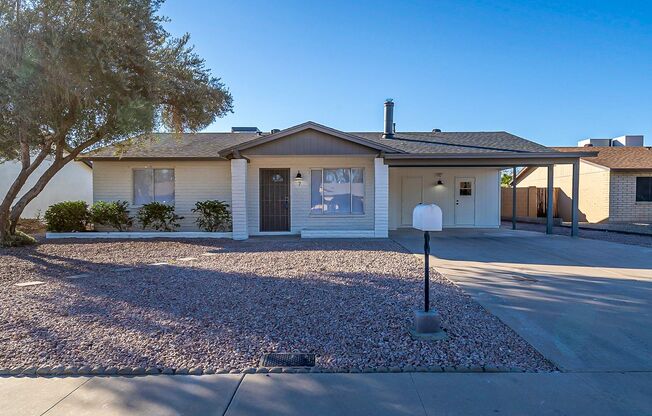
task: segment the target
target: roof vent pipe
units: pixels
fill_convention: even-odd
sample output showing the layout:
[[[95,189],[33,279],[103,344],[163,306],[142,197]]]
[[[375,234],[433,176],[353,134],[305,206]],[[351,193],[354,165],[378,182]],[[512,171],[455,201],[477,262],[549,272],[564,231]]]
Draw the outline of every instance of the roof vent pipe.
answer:
[[[394,104],[392,99],[386,99],[384,103],[384,131],[382,137],[386,139],[390,139],[394,137],[394,131],[393,112]]]

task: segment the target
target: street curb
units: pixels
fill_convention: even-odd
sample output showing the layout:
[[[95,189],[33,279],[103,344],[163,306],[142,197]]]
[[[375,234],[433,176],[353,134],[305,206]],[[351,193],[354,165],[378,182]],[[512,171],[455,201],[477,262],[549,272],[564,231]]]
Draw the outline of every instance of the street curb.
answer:
[[[195,375],[228,374],[242,374],[319,373],[353,374],[364,373],[421,373],[523,373],[528,371],[521,368],[513,368],[494,366],[450,367],[433,366],[375,367],[356,368],[304,367],[248,367],[240,369],[232,368],[222,369],[182,368],[129,367],[125,366],[117,368],[96,366],[91,369],[87,366],[74,367],[70,366],[65,367],[61,366],[52,367],[44,366],[38,368],[31,367],[0,368],[0,377],[39,377],[62,376],[70,377],[91,376],[108,377],[158,375]],[[535,369],[528,372],[537,372]]]

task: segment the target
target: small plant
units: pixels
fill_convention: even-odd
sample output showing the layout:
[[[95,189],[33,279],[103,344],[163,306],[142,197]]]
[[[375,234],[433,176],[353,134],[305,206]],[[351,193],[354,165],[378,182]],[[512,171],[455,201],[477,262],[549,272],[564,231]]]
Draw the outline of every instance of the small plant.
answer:
[[[147,204],[144,204],[137,214],[137,219],[141,224],[143,229],[150,228],[161,231],[174,231],[174,228],[178,228],[181,225],[177,222],[185,218],[176,214],[174,206],[169,205],[158,202],[152,202]]]
[[[206,201],[200,201],[196,202],[195,207],[192,211],[199,214],[196,220],[196,222],[199,228],[208,232],[227,231],[231,228],[231,214],[228,209],[229,205],[224,202],[216,200],[208,200]]]
[[[119,231],[126,231],[133,226],[133,218],[129,216],[128,205],[130,204],[126,201],[119,201],[109,202],[99,201],[94,203],[90,210],[91,221],[95,224],[110,226]]]
[[[85,231],[89,218],[88,206],[86,202],[82,201],[64,201],[50,206],[46,211],[44,216],[47,226],[47,231],[60,232],[72,232]]]
[[[0,242],[2,247],[18,247],[36,244],[36,239],[29,235],[21,231],[16,231],[15,235],[8,235],[5,240]]]

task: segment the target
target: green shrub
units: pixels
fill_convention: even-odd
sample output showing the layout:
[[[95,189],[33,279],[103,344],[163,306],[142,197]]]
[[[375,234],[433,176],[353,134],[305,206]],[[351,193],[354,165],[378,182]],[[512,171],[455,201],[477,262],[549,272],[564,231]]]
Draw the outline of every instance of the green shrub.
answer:
[[[36,244],[36,239],[29,235],[25,233],[20,231],[16,231],[14,235],[7,235],[4,241],[0,241],[0,246],[7,247],[18,247]]]
[[[231,227],[231,214],[228,209],[229,205],[224,202],[216,200],[208,200],[206,201],[200,201],[196,202],[195,207],[192,211],[199,214],[196,221],[200,229],[210,232],[223,231],[228,231]]]
[[[110,226],[119,231],[126,231],[133,226],[133,218],[129,216],[128,205],[130,204],[126,201],[121,201],[109,202],[99,201],[94,203],[90,210],[90,215],[91,221],[95,224]]]
[[[44,216],[47,226],[47,231],[60,232],[66,232],[85,231],[89,218],[88,206],[86,202],[82,201],[64,201],[50,206],[46,211]]]
[[[174,211],[175,209],[173,206],[157,202],[152,202],[147,204],[144,204],[137,214],[137,219],[141,224],[143,229],[150,228],[161,231],[172,231],[181,225],[177,222],[185,217],[178,216]]]

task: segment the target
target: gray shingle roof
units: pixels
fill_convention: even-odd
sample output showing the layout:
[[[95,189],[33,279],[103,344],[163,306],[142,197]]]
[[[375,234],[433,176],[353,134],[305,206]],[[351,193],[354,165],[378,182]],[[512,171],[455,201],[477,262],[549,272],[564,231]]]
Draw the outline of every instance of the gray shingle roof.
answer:
[[[415,154],[446,153],[454,154],[467,153],[543,152],[555,152],[552,149],[506,132],[397,132],[394,139],[382,139],[382,132],[360,132],[348,133],[394,149],[398,152],[405,152]],[[244,133],[187,133],[181,134],[157,133],[132,139],[129,146],[125,143],[95,150],[82,156],[90,159],[101,158],[218,158],[221,151],[261,137],[260,135]]]

